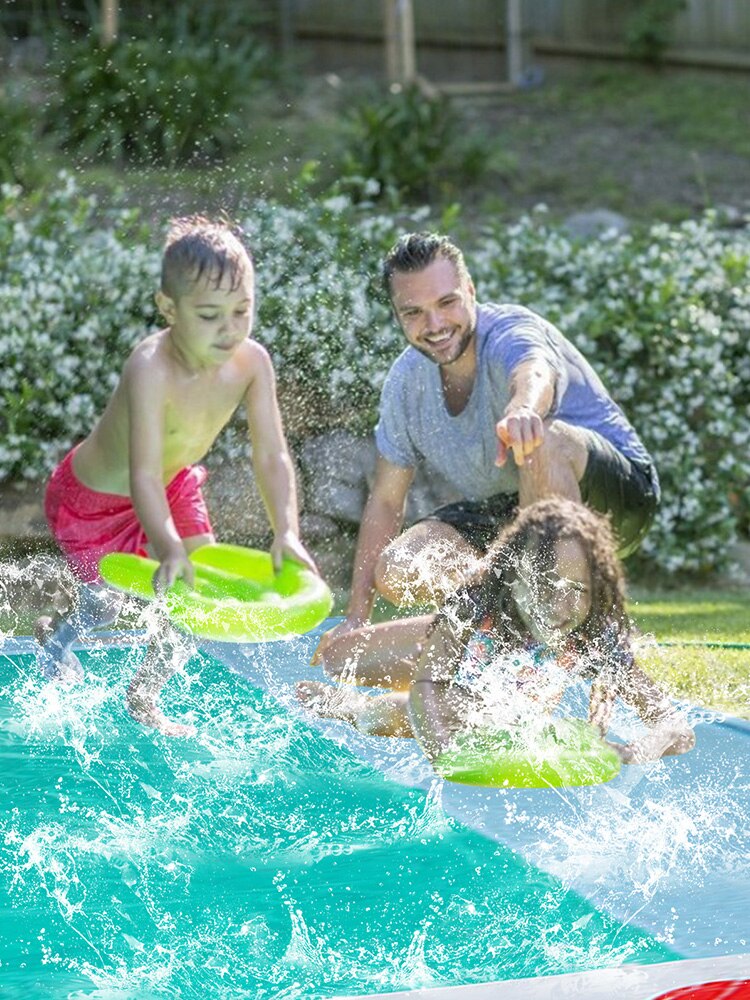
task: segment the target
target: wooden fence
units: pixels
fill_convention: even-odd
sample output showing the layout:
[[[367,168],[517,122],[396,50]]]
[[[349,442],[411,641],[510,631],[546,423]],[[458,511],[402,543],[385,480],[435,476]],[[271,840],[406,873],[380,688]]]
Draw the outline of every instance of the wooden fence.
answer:
[[[213,4],[228,11],[242,8],[249,15],[255,15],[265,34],[274,37],[286,49],[295,43],[323,43],[345,52],[366,46],[374,48],[383,44],[386,0],[209,0]],[[531,49],[538,53],[577,56],[626,56],[626,37],[629,20],[648,0],[521,0],[524,33]],[[750,70],[750,0],[686,0],[685,8],[675,16],[669,28],[670,40],[666,61],[692,63]],[[507,40],[506,0],[411,0],[417,50],[439,49],[466,54],[503,50]],[[0,0],[0,37],[19,38],[55,19],[84,25],[98,19],[111,21],[117,14],[122,25],[129,28],[144,21],[146,12],[161,6],[162,0]]]
[[[540,53],[580,56],[625,56],[628,22],[641,4],[641,0],[522,0],[524,27],[532,49]],[[750,69],[750,0],[687,0],[686,7],[674,17],[669,29],[668,61]],[[506,3],[502,0],[412,0],[417,48],[437,47],[471,49],[503,48],[506,36]],[[382,41],[384,29],[384,0],[285,0],[291,37],[301,40],[336,40],[343,45]]]

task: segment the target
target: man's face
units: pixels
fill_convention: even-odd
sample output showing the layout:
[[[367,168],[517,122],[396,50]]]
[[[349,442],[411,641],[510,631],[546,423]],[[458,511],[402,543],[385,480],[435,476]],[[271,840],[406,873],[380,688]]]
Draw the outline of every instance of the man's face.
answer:
[[[462,278],[453,263],[445,258],[439,257],[421,271],[411,272],[395,272],[391,279],[391,296],[395,315],[409,343],[437,365],[451,365],[462,356],[472,341],[476,323],[476,303],[474,287],[468,276]]]

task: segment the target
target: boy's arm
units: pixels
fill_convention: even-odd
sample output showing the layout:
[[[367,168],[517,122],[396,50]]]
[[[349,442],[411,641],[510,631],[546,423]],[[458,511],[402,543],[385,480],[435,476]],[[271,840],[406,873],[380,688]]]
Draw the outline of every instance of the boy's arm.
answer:
[[[613,744],[624,763],[641,763],[659,759],[663,756],[682,754],[692,749],[695,744],[694,732],[663,690],[637,665],[632,664],[618,690],[619,695],[625,703],[633,707],[650,729],[643,737],[628,744]]]
[[[164,592],[179,576],[192,586],[194,571],[175,526],[167,500],[163,480],[163,436],[165,405],[165,383],[154,360],[150,356],[136,354],[128,361],[123,374],[128,403],[130,492],[133,506],[155,556],[160,564],[153,580],[156,592]]]
[[[315,563],[300,541],[296,484],[294,470],[283,430],[276,392],[276,380],[271,360],[266,350],[255,342],[251,342],[253,372],[245,396],[245,402],[254,471],[274,536],[271,552],[275,568],[280,568],[282,556],[287,555],[317,573]]]

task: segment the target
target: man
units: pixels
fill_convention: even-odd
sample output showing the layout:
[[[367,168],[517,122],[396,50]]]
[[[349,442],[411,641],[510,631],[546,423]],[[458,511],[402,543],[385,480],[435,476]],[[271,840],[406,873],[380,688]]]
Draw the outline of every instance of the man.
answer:
[[[346,620],[324,638],[315,659],[332,638],[367,622],[376,593],[397,605],[438,602],[472,574],[500,528],[521,508],[550,495],[576,500],[610,516],[621,557],[634,552],[651,524],[659,501],[659,483],[652,461],[631,425],[580,352],[549,322],[519,305],[478,305],[462,252],[445,237],[431,233],[402,236],[386,257],[382,277],[396,317],[409,344],[391,368],[384,384],[375,434],[378,456],[374,482],[363,515],[355,559],[351,596]],[[406,497],[419,464],[452,485],[455,500],[401,533]]]

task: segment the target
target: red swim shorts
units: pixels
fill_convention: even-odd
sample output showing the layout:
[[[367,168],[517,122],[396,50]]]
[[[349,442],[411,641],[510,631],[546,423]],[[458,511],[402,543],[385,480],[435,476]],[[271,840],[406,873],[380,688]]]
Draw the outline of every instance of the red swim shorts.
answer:
[[[76,575],[85,583],[100,582],[97,563],[104,554],[115,552],[126,552],[146,555],[147,538],[138,520],[130,498],[125,496],[94,491],[82,484],[77,478],[73,468],[71,451],[52,473],[45,493],[45,513],[53,535]],[[200,465],[180,470],[167,486],[165,492],[178,534],[182,538],[211,533],[211,525],[201,488],[207,477],[207,470]]]

